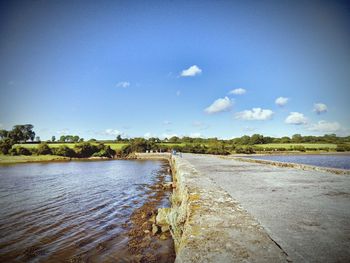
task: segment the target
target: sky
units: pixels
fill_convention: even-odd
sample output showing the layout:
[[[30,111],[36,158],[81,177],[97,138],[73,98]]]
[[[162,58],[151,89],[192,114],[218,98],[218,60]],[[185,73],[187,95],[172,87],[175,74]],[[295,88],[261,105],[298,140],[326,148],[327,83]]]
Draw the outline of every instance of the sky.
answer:
[[[335,133],[341,136],[350,135],[350,6],[344,1],[129,1],[1,1],[0,6],[0,129],[9,129],[16,124],[31,123],[42,140],[66,134],[76,134],[84,138],[113,139],[119,134],[125,137],[162,137],[181,136],[230,138],[257,133],[268,136],[315,135]]]

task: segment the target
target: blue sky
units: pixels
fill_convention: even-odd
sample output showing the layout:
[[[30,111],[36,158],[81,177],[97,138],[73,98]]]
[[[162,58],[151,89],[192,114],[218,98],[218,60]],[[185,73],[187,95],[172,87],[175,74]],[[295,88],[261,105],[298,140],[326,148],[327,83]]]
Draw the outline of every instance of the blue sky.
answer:
[[[124,136],[158,136],[185,135],[228,138],[257,133],[273,136],[289,136],[296,133],[318,135],[329,133],[350,135],[349,101],[350,88],[350,8],[345,2],[327,1],[17,1],[9,1],[0,3],[0,127],[7,129],[18,123],[31,123],[43,140],[63,134],[77,134],[86,138],[113,138],[120,133]]]

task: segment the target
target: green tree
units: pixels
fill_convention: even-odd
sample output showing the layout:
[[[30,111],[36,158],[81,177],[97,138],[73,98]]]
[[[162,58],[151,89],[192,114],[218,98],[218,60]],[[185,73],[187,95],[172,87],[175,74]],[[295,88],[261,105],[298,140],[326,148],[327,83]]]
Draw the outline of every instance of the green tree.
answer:
[[[34,141],[35,135],[35,131],[34,133],[33,128],[34,126],[30,124],[26,124],[24,125],[15,125],[11,131],[9,132],[8,137],[14,140],[16,143],[21,142],[25,142],[29,140]]]
[[[302,136],[299,134],[294,134],[292,137],[292,142],[295,143],[301,143],[302,141]]]
[[[250,136],[245,135],[241,137],[239,143],[239,144],[244,145],[248,145],[250,142]]]
[[[3,129],[1,130],[0,131],[0,138],[3,139],[7,138],[9,134],[9,131]]]
[[[250,144],[254,145],[255,144],[262,144],[264,143],[264,139],[263,135],[257,134],[255,134],[251,136],[250,140]]]
[[[55,136],[52,136],[51,141],[54,142],[55,142],[56,138]]]

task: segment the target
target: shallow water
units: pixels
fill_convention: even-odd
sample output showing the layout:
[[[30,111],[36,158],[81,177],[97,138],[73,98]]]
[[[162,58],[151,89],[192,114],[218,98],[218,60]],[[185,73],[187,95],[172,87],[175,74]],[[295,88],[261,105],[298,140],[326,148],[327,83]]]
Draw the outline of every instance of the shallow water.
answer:
[[[159,173],[166,173],[167,180],[172,180],[167,168],[167,163],[160,161],[115,160],[111,161],[48,163],[38,163],[4,166],[0,166],[0,262],[7,262],[15,261],[24,262],[55,262],[59,261],[76,262],[126,262],[132,260],[132,255],[127,251],[128,231],[126,226],[130,219],[130,215],[147,200],[146,195],[149,190],[148,186],[153,185]],[[160,205],[170,205],[165,198]]]
[[[339,155],[341,154],[333,155],[328,154],[326,155],[276,155],[254,156],[249,156],[249,158],[285,162],[304,164],[318,166],[334,168],[345,169],[350,169],[350,155]]]

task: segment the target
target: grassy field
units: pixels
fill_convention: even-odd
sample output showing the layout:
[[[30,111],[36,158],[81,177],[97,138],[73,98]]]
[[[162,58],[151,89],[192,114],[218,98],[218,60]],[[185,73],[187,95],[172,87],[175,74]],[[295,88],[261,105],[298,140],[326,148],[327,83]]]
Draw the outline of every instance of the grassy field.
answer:
[[[49,147],[51,148],[55,148],[63,145],[71,148],[75,148],[74,147],[76,143],[48,143]],[[109,146],[114,150],[120,150],[123,146],[128,145],[125,143],[106,143],[104,144]],[[17,144],[14,146],[21,146],[27,148],[35,148],[39,145],[37,144]],[[99,143],[92,143],[96,145]]]
[[[0,164],[13,164],[18,163],[37,162],[56,161],[70,160],[68,159],[70,158],[60,156],[52,155],[42,155],[36,156],[38,155],[28,156],[23,156],[25,155],[18,156],[0,155]]]
[[[336,144],[332,144],[308,143],[292,143],[276,144],[272,143],[270,144],[260,144],[254,145],[254,146],[262,148],[272,148],[270,149],[279,148],[283,148],[290,149],[295,146],[302,146],[306,148],[306,149],[315,148],[323,148],[327,147],[331,150],[334,150],[337,146]]]

